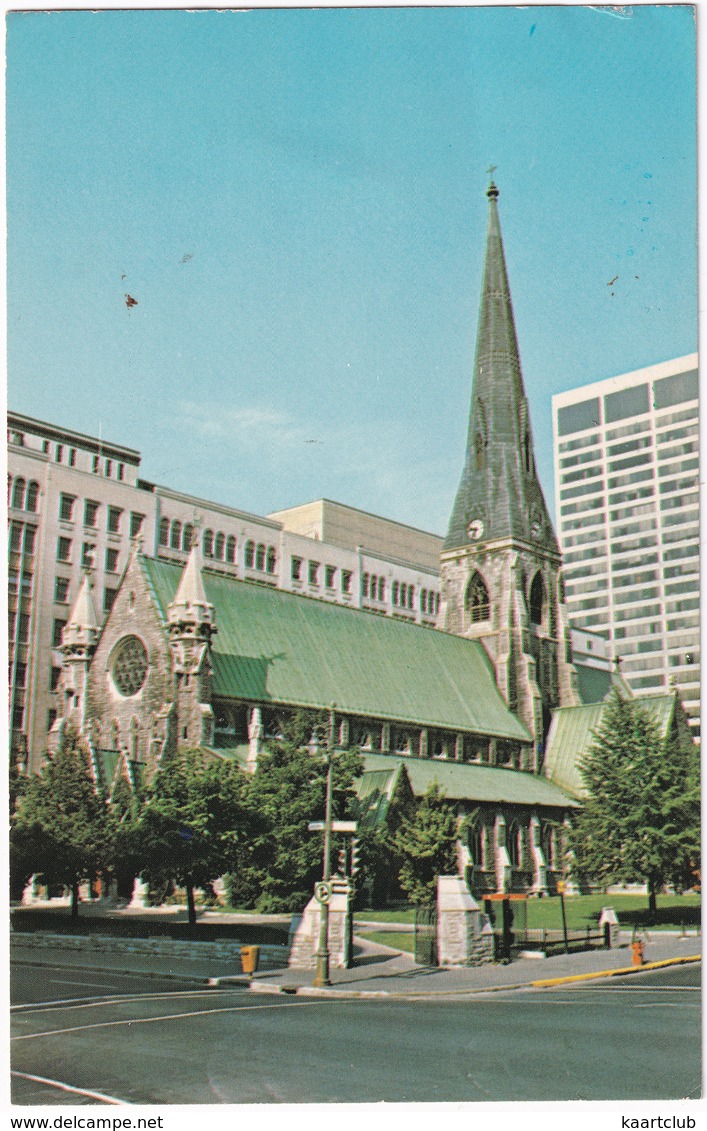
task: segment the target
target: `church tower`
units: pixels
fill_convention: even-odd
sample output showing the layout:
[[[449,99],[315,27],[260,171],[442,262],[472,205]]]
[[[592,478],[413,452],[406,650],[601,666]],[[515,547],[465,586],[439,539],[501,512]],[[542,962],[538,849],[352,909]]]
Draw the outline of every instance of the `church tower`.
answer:
[[[486,252],[465,463],[441,557],[441,600],[438,627],[444,631],[481,640],[494,666],[497,684],[510,708],[522,719],[534,737],[534,763],[524,768],[539,770],[552,709],[578,703],[562,584],[560,551],[536,472],[528,404],[524,388],[498,212],[498,189],[492,181],[487,191],[489,206]]]
[[[194,747],[211,744],[213,740],[213,711],[211,705],[211,675],[210,642],[216,632],[214,608],[207,600],[202,580],[198,545],[194,541],[173,601],[167,609],[168,630],[175,684],[175,703],[178,729],[177,745]]]

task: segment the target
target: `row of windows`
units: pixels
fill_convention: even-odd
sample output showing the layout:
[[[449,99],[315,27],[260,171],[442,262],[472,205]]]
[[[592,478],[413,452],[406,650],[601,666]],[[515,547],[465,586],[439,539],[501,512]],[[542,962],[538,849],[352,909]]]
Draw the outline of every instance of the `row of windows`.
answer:
[[[364,573],[362,579],[362,594],[363,598],[369,598],[381,602],[385,602],[386,592],[386,579],[373,574]]]
[[[332,590],[337,587],[337,576],[341,592],[347,594],[351,592],[353,574],[351,570],[342,569],[330,564],[325,564],[323,575],[324,585],[327,590]],[[307,563],[307,581],[310,586],[317,587],[321,584],[322,576],[322,563],[310,559]],[[291,559],[291,581],[296,582],[303,582],[303,573],[304,559],[293,555]]]
[[[39,484],[34,481],[27,482],[21,476],[14,479],[8,475],[8,504],[15,509],[24,510],[31,513],[37,513],[38,509],[39,489]]]
[[[24,555],[30,556],[34,554],[36,544],[37,528],[33,526],[14,521],[10,523],[9,540],[9,548],[12,553],[24,553]]]
[[[59,502],[59,517],[61,521],[70,522],[75,521],[77,497],[62,492]],[[83,523],[85,527],[94,528],[98,527],[98,516],[102,505],[95,500],[85,499],[83,513]],[[106,515],[106,530],[113,534],[120,534],[122,525],[123,509],[109,504]],[[142,528],[145,516],[137,512],[130,512],[130,537],[136,537]]]

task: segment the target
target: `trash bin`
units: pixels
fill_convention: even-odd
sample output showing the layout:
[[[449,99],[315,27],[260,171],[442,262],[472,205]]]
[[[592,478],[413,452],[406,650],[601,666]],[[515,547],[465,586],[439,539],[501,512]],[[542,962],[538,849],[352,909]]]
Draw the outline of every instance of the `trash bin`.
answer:
[[[260,946],[245,946],[241,948],[241,960],[243,973],[252,974],[257,971],[259,960]]]

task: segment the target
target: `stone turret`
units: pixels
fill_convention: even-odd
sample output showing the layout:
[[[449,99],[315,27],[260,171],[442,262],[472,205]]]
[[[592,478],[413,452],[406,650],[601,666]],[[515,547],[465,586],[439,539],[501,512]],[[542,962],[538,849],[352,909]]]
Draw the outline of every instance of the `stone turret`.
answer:
[[[528,769],[539,769],[552,709],[576,703],[576,674],[572,666],[562,584],[560,552],[536,470],[529,410],[525,393],[497,204],[499,192],[492,180],[487,192],[489,207],[485,261],[465,462],[441,558],[441,600],[438,627],[451,633],[481,639],[494,665],[498,688],[534,736],[535,749]]]
[[[175,683],[175,700],[177,719],[177,745],[182,746],[209,745],[213,740],[213,711],[211,705],[211,641],[216,629],[213,605],[207,600],[202,577],[198,543],[192,547],[174,599],[168,607],[167,616],[169,639]]]
[[[87,714],[87,690],[89,666],[100,636],[100,630],[89,577],[85,574],[68,620],[62,632],[62,673],[59,684],[60,703],[57,722],[59,731],[63,722],[72,721],[80,733],[85,733]]]

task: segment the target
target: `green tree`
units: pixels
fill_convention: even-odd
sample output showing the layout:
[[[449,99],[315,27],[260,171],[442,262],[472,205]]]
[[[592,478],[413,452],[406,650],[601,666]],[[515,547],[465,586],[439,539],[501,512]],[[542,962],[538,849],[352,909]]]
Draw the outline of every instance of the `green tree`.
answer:
[[[173,881],[186,889],[189,924],[196,924],[195,888],[210,888],[213,881],[234,867],[247,848],[255,822],[247,797],[247,779],[239,767],[200,750],[185,749],[164,758],[152,783],[146,792],[145,801],[131,841],[135,858],[140,860],[142,875],[153,888]]]
[[[662,735],[654,715],[641,705],[614,692],[588,754],[580,768],[588,796],[574,824],[570,842],[580,873],[605,886],[616,883],[646,882],[648,890],[650,913],[656,915],[658,890],[666,883],[684,884],[699,855],[699,801],[697,755],[691,737],[682,730],[676,717],[666,738]]]
[[[308,830],[308,822],[324,818],[326,779],[326,746],[329,719],[326,714],[300,711],[279,724],[283,738],[260,756],[256,772],[250,780],[248,790],[249,804],[263,822],[248,861],[241,861],[239,872],[228,877],[229,898],[234,906],[252,906],[262,911],[288,911],[301,909],[311,896],[313,885],[322,876],[322,836]],[[354,800],[353,781],[361,772],[362,762],[356,750],[336,751],[332,773],[332,817],[341,818],[350,816]],[[308,744],[314,732],[320,748],[315,753]],[[335,865],[335,849],[332,845],[332,869]]]
[[[47,761],[39,774],[31,776],[19,795],[11,827],[11,850],[15,883],[22,877],[24,883],[33,874],[40,874],[47,885],[61,884],[71,888],[71,916],[78,916],[78,895],[80,882],[94,880],[107,865],[111,855],[109,823],[105,805],[97,794],[90,768],[88,751],[75,730],[67,725],[59,749]]]
[[[401,885],[411,903],[417,906],[430,906],[435,903],[437,875],[456,874],[457,868],[456,850],[457,836],[457,820],[453,806],[446,800],[435,782],[427,790],[413,814],[403,819],[394,835],[393,844],[404,860],[399,875]]]

